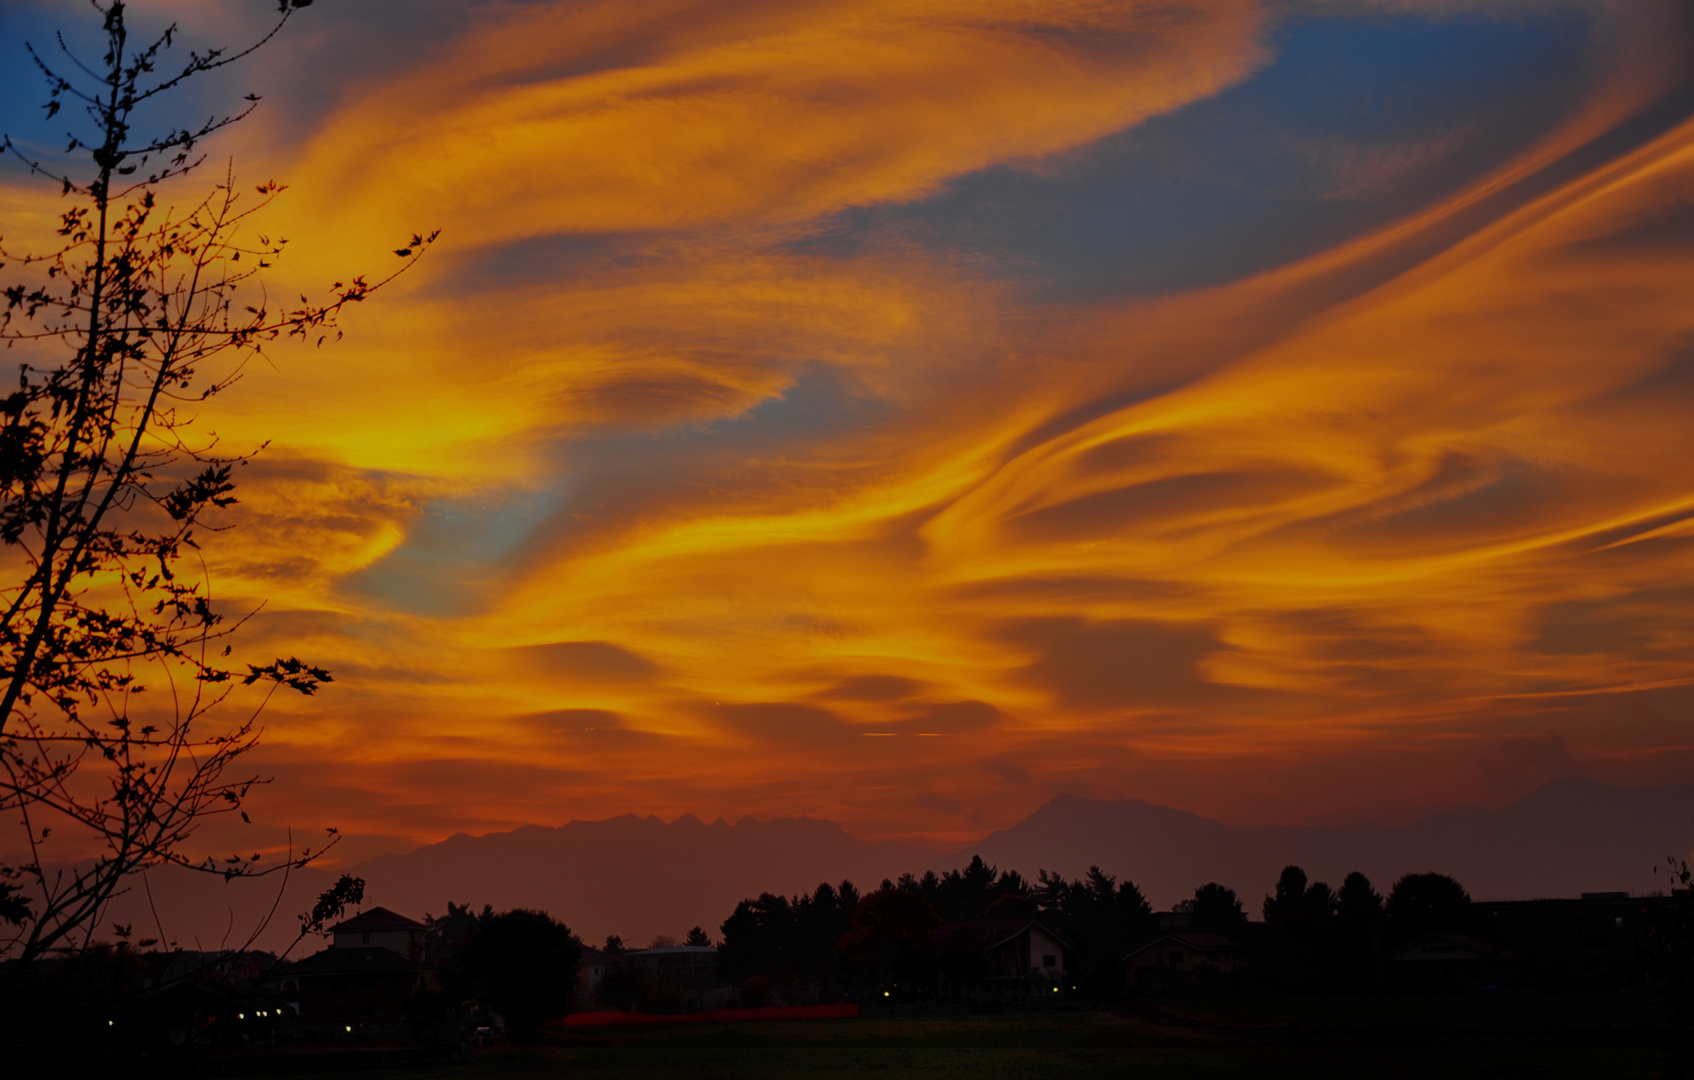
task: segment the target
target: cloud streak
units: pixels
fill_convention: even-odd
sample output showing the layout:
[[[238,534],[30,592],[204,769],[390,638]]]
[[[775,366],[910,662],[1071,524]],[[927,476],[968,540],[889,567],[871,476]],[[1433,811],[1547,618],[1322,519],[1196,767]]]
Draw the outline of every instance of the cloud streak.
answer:
[[[1683,478],[1694,376],[1694,129],[1666,5],[1267,5],[1240,3],[643,3],[501,5],[462,20],[451,44],[385,57],[265,132],[288,133],[290,288],[428,224],[448,229],[419,276],[359,312],[336,350],[288,350],[205,416],[226,438],[271,439],[208,563],[232,604],[271,598],[249,640],[331,662],[334,693],[272,714],[266,738],[276,819],[323,815],[393,846],[454,831],[632,813],[829,815],[868,835],[951,843],[1016,818],[1056,791],[1144,798],[1247,821],[1409,813],[1448,801],[1500,801],[1555,773],[1641,782],[1686,778],[1692,767],[1694,494]],[[1502,91],[1488,122],[1522,137],[1498,153],[1431,105],[1453,73],[1425,71],[1346,135],[1301,128],[1291,226],[1340,237],[1314,250],[1239,232],[1243,271],[1158,289],[1066,284],[1067,246],[994,243],[1034,220],[1114,220],[1148,189],[1110,185],[1164,172],[1207,181],[1159,195],[1173,234],[1213,232],[1248,198],[1284,197],[1214,133],[1298,113],[1276,57],[1333,55],[1338,98],[1357,91],[1357,57],[1435,27],[1486,42],[1568,62],[1569,108]],[[4,206],[37,206],[8,180]]]

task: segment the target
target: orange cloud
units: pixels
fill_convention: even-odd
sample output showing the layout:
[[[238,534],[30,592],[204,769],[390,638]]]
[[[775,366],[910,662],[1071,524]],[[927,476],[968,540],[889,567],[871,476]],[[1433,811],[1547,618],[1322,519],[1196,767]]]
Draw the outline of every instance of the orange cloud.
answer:
[[[1694,123],[1604,144],[1662,98],[1679,68],[1652,46],[1662,10],[1609,6],[1601,23],[1623,43],[1595,64],[1586,103],[1523,152],[1333,248],[1237,283],[1153,297],[1057,298],[995,259],[843,222],[860,206],[921,201],[961,176],[1000,166],[1063,172],[1091,142],[1237,85],[1270,60],[1268,17],[1253,3],[649,3],[501,7],[468,36],[352,93],[297,147],[278,221],[296,240],[279,286],[303,283],[421,225],[449,229],[420,271],[354,314],[339,347],[287,349],[204,415],[228,439],[276,437],[207,558],[232,605],[270,598],[243,646],[326,659],[339,679],[323,697],[274,709],[264,745],[276,820],[321,815],[394,845],[456,831],[622,813],[817,813],[871,835],[966,841],[1062,790],[1144,797],[1227,815],[1403,812],[1576,766],[1627,781],[1686,777],[1694,498],[1681,477],[1693,401]],[[1439,138],[1366,158],[1316,140],[1307,151],[1341,157],[1347,198],[1396,187]]]
[[[988,165],[1063,151],[1219,90],[1264,61],[1259,4],[1246,0],[1177,5],[1149,0],[1114,3],[891,3],[881,0],[707,6],[676,0],[517,9],[388,86],[371,87],[315,137],[304,160],[291,170],[301,197],[295,211],[321,244],[349,224],[352,237],[440,224],[478,245],[558,232],[599,233],[740,221],[797,222],[853,205],[920,197],[951,177]]]

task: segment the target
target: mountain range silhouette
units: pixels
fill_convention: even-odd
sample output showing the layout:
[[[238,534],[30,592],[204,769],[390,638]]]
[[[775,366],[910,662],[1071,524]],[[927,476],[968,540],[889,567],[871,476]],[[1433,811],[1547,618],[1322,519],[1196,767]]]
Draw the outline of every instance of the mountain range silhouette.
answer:
[[[416,916],[444,914],[447,902],[546,909],[594,944],[613,932],[634,945],[701,925],[714,935],[740,899],[767,891],[790,894],[851,878],[863,891],[899,874],[964,865],[974,855],[1032,878],[1040,868],[1076,877],[1093,864],[1138,884],[1156,908],[1169,908],[1209,880],[1235,888],[1252,914],[1285,865],[1300,864],[1312,878],[1338,885],[1345,873],[1360,869],[1385,893],[1401,874],[1432,870],[1453,875],[1478,899],[1575,895],[1588,891],[1648,892],[1667,884],[1652,868],[1694,849],[1694,784],[1655,788],[1618,788],[1584,778],[1557,779],[1503,809],[1458,808],[1402,826],[1354,825],[1239,827],[1138,800],[1112,801],[1058,795],[1021,822],[945,857],[912,845],[867,843],[832,822],[808,818],[703,822],[689,814],[670,822],[632,815],[474,836],[459,834],[407,853],[382,856],[347,869],[367,881],[366,901]],[[275,879],[228,882],[179,870],[158,872],[115,903],[107,921],[134,922],[138,931],[191,949],[240,945],[274,905],[277,914],[255,944],[277,949],[295,937],[295,919],[337,874],[312,868],[293,874],[281,892]]]
[[[1383,893],[1402,874],[1431,870],[1455,876],[1475,898],[1499,899],[1578,895],[1588,891],[1646,891],[1667,886],[1652,870],[1673,853],[1684,858],[1694,844],[1694,784],[1657,788],[1617,788],[1590,779],[1566,778],[1549,783],[1502,809],[1457,808],[1402,826],[1370,825],[1234,827],[1190,813],[1137,800],[1109,801],[1058,795],[1022,822],[932,865],[938,870],[957,866],[979,853],[987,862],[1033,875],[1037,866],[1077,878],[1092,864],[1135,881],[1155,907],[1165,908],[1192,895],[1197,885],[1214,880],[1238,890],[1252,913],[1287,864],[1300,865],[1312,879],[1338,886],[1347,872],[1362,870]]]

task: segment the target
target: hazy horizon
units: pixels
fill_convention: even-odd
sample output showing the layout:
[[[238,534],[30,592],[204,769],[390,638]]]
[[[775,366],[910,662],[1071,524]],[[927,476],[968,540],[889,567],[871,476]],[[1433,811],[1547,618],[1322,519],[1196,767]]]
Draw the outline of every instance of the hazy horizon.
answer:
[[[1058,797],[1015,826],[950,852],[859,840],[831,821],[791,819],[710,823],[688,814],[671,821],[635,815],[473,836],[463,833],[431,845],[338,867],[298,872],[281,894],[272,881],[223,882],[187,871],[150,875],[148,887],[119,900],[110,917],[157,929],[162,941],[217,943],[225,933],[259,925],[273,904],[282,912],[302,910],[345,869],[366,882],[365,906],[384,906],[415,918],[445,913],[447,903],[545,909],[593,942],[615,933],[635,942],[701,925],[713,932],[739,901],[765,893],[810,894],[820,882],[852,881],[863,891],[901,875],[962,868],[974,856],[1032,882],[1043,869],[1076,880],[1094,865],[1138,887],[1157,908],[1168,909],[1211,880],[1233,889],[1252,912],[1290,863],[1333,885],[1358,870],[1385,892],[1404,874],[1432,872],[1452,875],[1479,901],[1580,895],[1585,892],[1663,892],[1666,880],[1654,871],[1669,851],[1694,849],[1694,784],[1661,789],[1620,789],[1586,780],[1556,781],[1503,809],[1457,810],[1409,825],[1291,826],[1240,828],[1150,804]],[[292,939],[290,917],[260,937],[259,946],[278,949]]]
[[[1469,803],[1458,803],[1432,808],[1395,819],[1361,817],[1347,820],[1268,821],[1233,821],[1226,818],[1213,818],[1184,807],[1155,803],[1135,798],[1105,799],[1059,791],[1031,810],[1029,814],[1010,825],[988,830],[975,840],[940,848],[919,840],[897,837],[858,836],[853,830],[832,819],[803,814],[743,815],[732,819],[721,814],[711,818],[687,810],[668,818],[631,811],[602,818],[575,818],[553,825],[531,822],[475,833],[463,830],[409,847],[360,856],[357,863],[347,858],[328,858],[321,863],[326,868],[345,868],[393,855],[402,855],[457,839],[502,836],[528,829],[560,829],[573,824],[599,824],[628,818],[640,821],[656,821],[669,827],[689,819],[709,828],[720,825],[735,826],[745,822],[760,824],[789,821],[813,821],[840,826],[843,832],[854,839],[875,846],[900,846],[932,851],[937,857],[968,855],[985,841],[1027,821],[1028,817],[1064,798],[1092,802],[1143,804],[1154,808],[1173,810],[1234,829],[1339,828],[1361,825],[1400,828],[1456,811],[1501,809],[1522,801],[1527,795],[1491,806]],[[1542,792],[1566,780],[1597,782],[1585,777],[1563,777],[1551,780],[1527,794]],[[1689,786],[1682,783],[1670,785],[1634,785],[1637,790],[1656,790]],[[1694,835],[1690,835],[1690,850],[1694,852]],[[1631,785],[1617,785],[1628,791]]]

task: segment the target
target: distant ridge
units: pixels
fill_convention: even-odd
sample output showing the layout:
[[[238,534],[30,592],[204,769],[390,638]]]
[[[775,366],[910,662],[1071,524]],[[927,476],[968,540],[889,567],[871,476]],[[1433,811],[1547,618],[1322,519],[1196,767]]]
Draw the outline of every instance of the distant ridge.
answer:
[[[1059,795],[1021,822],[931,865],[940,871],[960,865],[978,853],[988,862],[1032,876],[1041,868],[1077,877],[1091,864],[1135,881],[1156,907],[1167,907],[1191,895],[1198,884],[1215,880],[1236,889],[1253,915],[1285,865],[1293,863],[1335,888],[1349,871],[1362,870],[1382,892],[1404,873],[1431,870],[1455,875],[1476,898],[1574,896],[1586,891],[1629,890],[1642,893],[1666,885],[1652,870],[1672,852],[1686,857],[1694,847],[1694,783],[1660,788],[1618,788],[1588,779],[1569,778],[1551,782],[1501,810],[1457,808],[1405,826],[1232,827],[1197,815],[1140,801],[1107,801]]]
[[[692,925],[704,925],[713,935],[740,899],[764,891],[787,893],[813,890],[819,882],[850,879],[864,888],[934,859],[933,851],[900,844],[875,845],[854,838],[834,822],[803,817],[759,822],[747,817],[731,825],[721,818],[709,825],[688,814],[667,825],[657,817],[624,816],[596,822],[574,821],[560,827],[527,826],[510,832],[473,837],[462,834],[407,854],[384,856],[354,868],[381,903],[441,913],[447,901],[546,908],[596,940],[614,932],[643,943],[659,932],[681,937]]]
[[[1240,828],[1148,802],[1055,797],[1024,821],[943,859],[920,847],[859,841],[833,822],[807,818],[702,822],[689,815],[670,823],[634,815],[472,836],[461,833],[408,853],[382,856],[349,869],[367,880],[367,900],[414,917],[444,913],[447,902],[546,909],[593,943],[613,932],[641,945],[659,933],[680,936],[696,923],[714,934],[739,900],[766,891],[790,894],[847,878],[865,890],[907,871],[958,866],[977,853],[993,864],[1034,876],[1039,868],[1078,877],[1092,863],[1137,883],[1157,907],[1167,908],[1212,879],[1236,889],[1253,915],[1284,865],[1294,863],[1335,887],[1349,870],[1363,870],[1383,892],[1403,873],[1430,870],[1453,874],[1478,898],[1578,895],[1584,891],[1648,891],[1666,886],[1651,870],[1669,854],[1694,851],[1694,784],[1627,790],[1584,779],[1556,780],[1502,810],[1455,809],[1403,827],[1372,825]],[[227,883],[182,871],[154,873],[150,879],[152,905],[139,884],[115,905],[107,921],[134,922],[138,933],[156,935],[155,908],[168,941],[209,948],[236,944],[274,903],[278,914],[259,944],[273,949],[292,939],[296,915],[335,879],[328,871],[295,873],[279,900],[275,880]]]
[[[902,844],[873,844],[854,838],[833,822],[808,818],[703,822],[688,814],[668,824],[657,818],[626,815],[602,821],[573,821],[558,827],[529,826],[475,837],[462,833],[408,853],[382,856],[346,870],[366,880],[366,900],[415,917],[445,914],[447,902],[545,909],[594,944],[613,932],[643,946],[660,932],[680,938],[696,924],[713,934],[742,898],[765,891],[790,894],[849,879],[864,890],[934,860],[935,851]],[[298,928],[295,918],[337,875],[314,869],[294,874],[278,903],[278,881],[225,882],[178,870],[151,874],[152,907],[139,886],[113,907],[112,921],[132,921],[151,937],[155,933],[153,909],[158,908],[167,941],[208,948],[237,944],[275,902],[279,913],[258,944],[275,949],[291,940]],[[303,947],[312,952],[321,944],[313,939]]]

